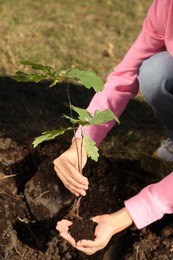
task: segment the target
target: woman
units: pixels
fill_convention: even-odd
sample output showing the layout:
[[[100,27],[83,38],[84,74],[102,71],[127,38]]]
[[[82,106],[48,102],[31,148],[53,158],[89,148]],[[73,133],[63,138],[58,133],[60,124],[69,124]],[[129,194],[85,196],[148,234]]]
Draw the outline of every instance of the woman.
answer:
[[[92,113],[97,109],[100,111],[109,108],[119,117],[125,109],[130,99],[137,94],[139,90],[158,116],[162,121],[164,126],[166,139],[156,151],[158,157],[166,161],[173,162],[173,25],[173,1],[169,0],[154,0],[148,11],[147,15],[143,23],[142,29],[137,39],[131,47],[121,62],[116,66],[114,70],[108,77],[103,91],[99,93],[95,94],[87,110]],[[71,222],[64,220],[57,223],[57,228],[62,236],[70,242],[73,246],[87,254],[92,254],[106,246],[112,236],[116,233],[124,229],[133,223],[140,229],[163,217],[163,215],[173,213],[173,171],[168,176],[158,183],[149,185],[138,194],[125,202],[125,207],[119,211],[109,215],[96,216],[92,219],[98,223],[95,231],[96,237],[95,241],[80,241],[76,244],[68,232],[68,228]],[[85,196],[89,184],[88,179],[80,174],[77,169],[77,159],[74,141],[69,149],[54,161],[55,171],[66,187],[77,196],[81,195]],[[110,121],[106,123],[98,126],[90,126],[85,128],[85,132],[95,141],[98,146],[114,125],[115,121]],[[80,148],[81,138],[80,127],[75,136],[76,140]],[[86,163],[87,159],[87,155],[83,147],[82,168]]]

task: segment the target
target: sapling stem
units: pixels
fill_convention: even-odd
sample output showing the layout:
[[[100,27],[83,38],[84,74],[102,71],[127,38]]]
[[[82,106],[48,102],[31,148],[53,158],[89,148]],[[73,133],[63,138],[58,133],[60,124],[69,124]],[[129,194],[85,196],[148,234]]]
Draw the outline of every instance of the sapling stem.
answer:
[[[83,140],[83,134],[82,132],[82,137],[81,148],[80,155],[79,152],[79,148],[77,144],[76,137],[74,140],[76,147],[77,152],[78,164],[78,169],[81,174],[82,174],[82,156]],[[63,80],[67,94],[68,102],[70,111],[70,115],[73,119],[73,113],[71,101],[69,86],[68,80],[64,80],[64,82]],[[73,123],[72,122],[72,126],[74,135],[75,137],[75,127]]]
[[[80,166],[80,171],[82,175],[82,158],[83,160],[82,155],[83,157],[82,151],[84,143],[83,140],[83,127],[82,129],[82,135],[81,148],[81,154],[80,159],[81,157]]]
[[[82,131],[82,140],[81,144],[80,151],[79,150],[78,143],[77,145],[76,137],[74,140],[76,148],[77,155],[78,161],[78,170],[82,175],[82,157],[83,141],[83,128]],[[70,115],[73,119],[73,113],[71,101],[69,86],[68,80],[64,80],[63,82],[67,93],[68,103],[69,105]],[[79,213],[80,202],[82,198],[82,196],[81,196],[77,198],[76,197],[72,208],[72,213],[78,217],[80,218]],[[72,125],[74,135],[75,137],[75,126],[73,122]]]

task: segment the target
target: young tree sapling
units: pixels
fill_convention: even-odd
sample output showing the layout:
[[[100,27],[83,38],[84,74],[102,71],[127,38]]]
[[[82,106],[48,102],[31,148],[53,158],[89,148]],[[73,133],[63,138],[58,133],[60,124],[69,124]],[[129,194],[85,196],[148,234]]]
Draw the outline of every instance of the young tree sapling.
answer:
[[[82,83],[82,85],[88,89],[93,88],[95,92],[103,91],[103,81],[92,71],[83,71],[76,68],[72,69],[56,71],[53,67],[40,64],[27,60],[23,60],[19,63],[28,66],[32,68],[32,73],[26,73],[18,70],[12,78],[20,82],[33,82],[37,83],[43,80],[47,80],[51,82],[49,85],[50,88],[56,86],[61,82],[65,89],[67,94],[70,113],[70,116],[66,115],[62,115],[65,119],[69,120],[70,125],[66,128],[62,128],[43,132],[41,136],[36,137],[33,142],[33,146],[35,147],[44,141],[48,141],[66,133],[68,131],[73,131],[74,135],[77,128],[80,127],[82,134],[82,142],[81,146],[83,146],[87,152],[87,156],[91,158],[92,160],[97,161],[99,157],[98,149],[96,146],[94,141],[86,134],[84,130],[84,126],[94,125],[98,125],[104,123],[108,121],[114,120],[119,124],[119,120],[117,117],[112,111],[108,109],[101,111],[96,110],[93,114],[90,113],[85,109],[74,106],[71,104],[71,100],[69,88],[69,83],[73,82],[77,83],[78,82]],[[82,147],[78,147],[76,141],[76,150],[78,158],[78,169],[82,175]],[[80,219],[79,212],[78,214],[81,197],[80,197],[75,200],[71,213]],[[77,118],[73,116],[74,112],[77,114]]]

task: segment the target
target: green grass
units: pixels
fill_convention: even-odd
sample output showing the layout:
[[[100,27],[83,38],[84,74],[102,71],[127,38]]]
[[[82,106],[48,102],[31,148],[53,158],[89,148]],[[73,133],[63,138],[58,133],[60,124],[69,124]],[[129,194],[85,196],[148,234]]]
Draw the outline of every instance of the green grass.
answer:
[[[45,64],[49,64],[54,66],[58,69],[64,68],[64,69],[75,66],[84,69],[91,69],[98,73],[104,79],[114,66],[119,62],[135,39],[140,30],[143,19],[146,14],[146,11],[152,0],[125,0],[121,1],[117,0],[91,0],[85,1],[81,0],[77,1],[71,0],[52,0],[48,1],[44,0],[39,0],[35,1],[29,0],[9,0],[11,1],[0,0],[0,14],[1,18],[0,25],[0,58],[1,62],[0,67],[0,73],[7,75],[13,74],[17,70],[22,68],[17,62],[22,59],[28,59]]]

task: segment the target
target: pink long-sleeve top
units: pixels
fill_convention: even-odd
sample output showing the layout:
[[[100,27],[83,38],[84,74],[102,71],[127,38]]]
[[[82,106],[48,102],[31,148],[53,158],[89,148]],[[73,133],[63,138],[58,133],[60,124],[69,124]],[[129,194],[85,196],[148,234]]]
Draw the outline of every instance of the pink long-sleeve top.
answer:
[[[88,107],[87,110],[92,113],[96,110],[101,111],[108,108],[112,110],[119,117],[125,109],[130,99],[136,95],[138,91],[138,82],[137,78],[140,66],[144,60],[159,52],[166,50],[173,56],[173,0],[154,0],[149,9],[146,17],[143,23],[142,29],[138,37],[127,53],[122,61],[117,65],[112,73],[110,73],[105,84],[103,91],[95,94]],[[173,172],[167,178],[156,184],[151,185],[142,190],[139,194],[125,202],[125,204],[134,222],[138,228],[142,228],[159,219],[166,213],[173,213]],[[100,125],[86,127],[85,132],[87,134],[95,141],[97,146],[98,146],[114,125],[116,121],[110,121]],[[76,133],[76,137],[81,137],[80,127]]]

